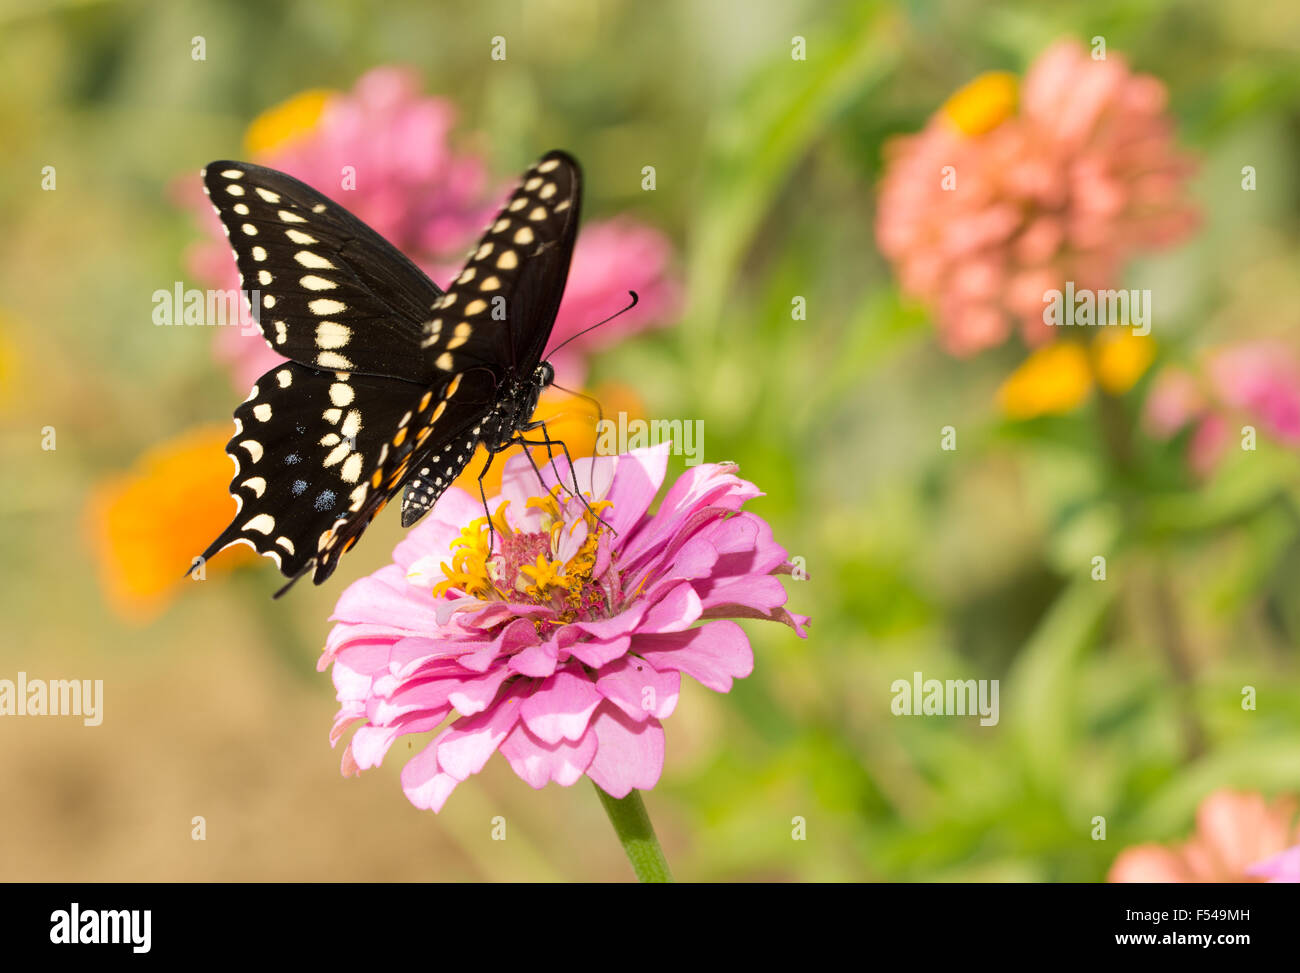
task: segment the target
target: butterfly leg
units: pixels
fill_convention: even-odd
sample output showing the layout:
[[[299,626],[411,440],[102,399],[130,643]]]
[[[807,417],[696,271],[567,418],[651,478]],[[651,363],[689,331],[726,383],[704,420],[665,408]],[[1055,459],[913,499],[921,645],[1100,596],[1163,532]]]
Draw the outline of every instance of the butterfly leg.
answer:
[[[576,477],[576,469],[571,455],[564,440],[551,440],[543,422],[539,421],[520,428],[523,432],[538,428],[542,429],[543,440],[530,440],[518,435],[512,442],[523,446],[536,471],[536,466],[527,447],[534,446],[545,446],[550,456],[552,447],[558,445],[562,450],[568,462],[575,489],[572,493],[582,502],[587,511],[617,536],[617,531],[594,510],[588,500],[580,491]],[[568,489],[561,481],[560,485]],[[537,471],[540,479],[542,475]],[[553,456],[551,464],[553,468]]]
[[[522,439],[517,439],[513,441],[523,446],[523,450],[540,482],[544,483],[544,478],[540,469],[531,454],[530,446],[547,446],[549,455],[552,443],[563,445],[558,441],[530,441]],[[569,489],[557,476],[557,485],[581,501],[589,512],[598,520],[617,534],[611,526],[598,515],[584,496]],[[553,469],[553,455],[550,464]],[[576,485],[576,474],[575,476],[575,487]]]
[[[481,499],[483,504],[489,527],[489,557],[493,553],[495,539],[495,531],[491,511],[488,504],[485,491],[484,480],[492,464],[496,451],[489,449],[486,462],[478,478]]]
[[[576,478],[576,471],[566,445],[561,441],[551,439],[544,420],[537,420],[521,426],[519,432],[526,432],[541,429],[543,440],[539,443],[535,441],[530,445],[543,445],[548,451],[548,463],[556,473],[558,483],[570,492],[571,496],[581,497],[580,488]],[[570,471],[573,482],[573,488],[571,491],[562,481],[562,477],[555,465],[555,458],[552,447],[557,444],[564,447],[564,453],[569,462]],[[525,441],[519,438],[520,443]]]

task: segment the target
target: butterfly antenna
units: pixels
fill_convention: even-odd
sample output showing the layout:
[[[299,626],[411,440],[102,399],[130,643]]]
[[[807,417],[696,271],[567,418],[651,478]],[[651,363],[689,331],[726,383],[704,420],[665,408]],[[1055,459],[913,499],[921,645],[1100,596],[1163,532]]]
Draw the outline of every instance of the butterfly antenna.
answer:
[[[629,304],[617,312],[585,329],[567,339],[549,353],[544,360],[548,359],[566,345],[589,332],[605,324],[635,307],[639,302],[639,296],[635,291],[629,290],[631,300]]]

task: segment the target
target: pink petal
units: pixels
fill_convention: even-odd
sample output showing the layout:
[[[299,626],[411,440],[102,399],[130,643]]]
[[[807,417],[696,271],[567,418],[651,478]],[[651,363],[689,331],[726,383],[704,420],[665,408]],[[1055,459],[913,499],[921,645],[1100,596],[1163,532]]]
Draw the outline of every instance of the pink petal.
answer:
[[[483,711],[493,702],[503,682],[509,677],[510,673],[506,666],[500,666],[481,677],[462,680],[458,680],[448,694],[448,702],[463,716],[469,716]]]
[[[500,751],[506,758],[517,775],[535,789],[540,789],[552,780],[563,786],[569,786],[576,782],[586,771],[597,751],[598,741],[593,729],[588,728],[577,742],[562,740],[549,744],[536,738],[522,722],[517,724],[500,747]]]
[[[743,606],[767,613],[784,605],[788,598],[785,587],[777,577],[770,575],[750,575],[737,578],[696,582],[703,610],[724,605]]]
[[[558,647],[552,640],[538,645],[528,647],[509,658],[508,666],[511,671],[534,678],[546,678],[554,673],[558,660]]]
[[[698,620],[703,607],[700,597],[689,582],[683,582],[675,587],[647,612],[642,624],[638,628],[638,632],[671,632],[684,630]]]
[[[651,718],[640,724],[632,720],[611,703],[606,702],[598,710],[591,724],[598,741],[598,750],[586,773],[605,792],[618,799],[625,797],[633,789],[652,789],[658,781],[662,770],[664,755],[664,732],[657,719]]]
[[[413,805],[419,808],[440,811],[447,799],[461,780],[439,770],[437,741],[432,741],[405,764],[401,773],[401,781],[404,792]]]
[[[631,603],[618,614],[610,618],[591,621],[574,622],[559,631],[564,632],[569,629],[589,635],[599,640],[611,640],[632,632],[641,624],[648,607],[644,602],[638,600]]]
[[[1297,845],[1246,869],[1248,875],[1265,878],[1274,883],[1300,883],[1300,845]]]
[[[456,658],[457,663],[466,669],[477,672],[485,672],[498,657],[510,655],[526,647],[541,642],[534,626],[527,619],[517,619],[504,627],[491,641],[472,643],[466,643],[466,647],[474,646],[473,650]]]
[[[753,656],[749,641],[740,626],[728,620],[717,620],[684,632],[638,636],[634,639],[633,652],[649,661],[657,670],[681,670],[706,687],[721,692],[729,692],[734,678],[743,678],[753,671]]]
[[[437,711],[427,712],[410,719],[404,719],[385,726],[366,725],[359,728],[351,740],[350,749],[356,767],[360,770],[379,766],[394,742],[403,735],[429,732],[437,727],[451,710],[449,706]]]
[[[731,511],[738,510],[745,501],[762,494],[754,485],[735,476],[736,464],[702,464],[689,468],[673,483],[655,515],[639,527],[624,544],[624,556],[627,562],[634,562],[672,539],[691,515],[702,508],[717,507]]]
[[[612,483],[603,498],[613,502],[613,507],[600,515],[620,536],[628,533],[642,518],[657,495],[665,477],[671,444],[663,443],[658,446],[633,450],[618,457]]]
[[[792,629],[802,638],[807,638],[806,626],[810,623],[810,617],[789,612],[783,607],[767,612],[732,604],[712,607],[704,610],[700,618],[708,620],[712,619],[745,618],[767,621],[775,621],[786,625]]]
[[[401,619],[401,634],[433,631],[440,628],[435,605],[428,592],[407,584],[402,569],[395,565],[388,565],[371,575],[360,579],[348,587],[339,598],[331,619],[336,621],[390,625],[390,630],[399,631],[390,620]]]
[[[567,651],[576,659],[593,668],[599,669],[616,659],[626,654],[631,644],[631,635],[622,635],[611,639],[598,639],[582,642],[575,642],[568,647]]]
[[[523,701],[520,715],[530,731],[545,743],[552,744],[562,739],[579,740],[585,732],[591,716],[602,698],[591,679],[568,668],[558,671]]]
[[[341,650],[354,643],[390,644],[411,633],[396,628],[390,623],[339,623],[332,628],[327,636],[325,648],[317,664],[318,671],[325,671]]]
[[[461,781],[479,772],[518,720],[523,687],[515,684],[495,706],[475,716],[459,719],[435,739],[439,769]]]
[[[600,671],[596,684],[597,691],[635,721],[642,722],[651,716],[661,720],[670,716],[677,704],[680,688],[680,675],[678,671],[659,672],[645,659],[621,658]]]

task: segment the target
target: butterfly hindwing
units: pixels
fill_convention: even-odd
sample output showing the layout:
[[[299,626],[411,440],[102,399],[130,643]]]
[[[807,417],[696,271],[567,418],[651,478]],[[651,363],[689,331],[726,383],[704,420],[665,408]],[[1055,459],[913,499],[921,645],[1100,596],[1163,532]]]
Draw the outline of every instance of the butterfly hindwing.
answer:
[[[565,153],[554,150],[526,171],[518,186],[469,255],[466,266],[435,305],[422,341],[428,363],[439,372],[457,372],[476,365],[489,368],[501,381],[513,376],[531,376],[549,337],[564,288],[577,229],[581,197],[581,173],[577,162]]]
[[[412,456],[437,456],[443,442],[460,443],[482,409],[483,388],[469,388],[475,379],[443,381],[436,392],[404,381],[382,377],[321,371],[288,361],[264,374],[235,413],[236,432],[225,448],[237,465],[230,489],[240,505],[235,519],[202,556],[206,559],[231,543],[243,541],[276,560],[283,574],[292,578],[315,567],[314,580],[321,583],[332,571],[338,559],[411,474]]]
[[[337,203],[285,173],[241,162],[217,161],[204,168],[203,184],[230,240],[244,288],[268,345],[276,352],[302,364],[326,370],[345,370],[426,382],[432,378],[420,349],[421,327],[442,292],[419,268],[379,235]]]
[[[409,528],[430,511],[444,492],[453,482],[473,456],[478,442],[477,434],[468,433],[459,440],[446,444],[446,448],[436,452],[430,452],[424,457],[415,473],[407,482],[401,508],[401,525]]]

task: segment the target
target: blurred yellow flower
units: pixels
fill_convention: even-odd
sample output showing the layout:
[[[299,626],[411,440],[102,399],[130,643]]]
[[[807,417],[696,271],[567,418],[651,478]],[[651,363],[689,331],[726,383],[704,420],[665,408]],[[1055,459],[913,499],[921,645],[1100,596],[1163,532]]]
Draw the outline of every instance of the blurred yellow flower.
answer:
[[[1016,109],[1018,98],[1018,78],[1010,72],[989,72],[979,76],[950,96],[941,109],[943,116],[962,133],[968,135],[980,135],[995,128],[1012,115]]]
[[[139,458],[131,471],[110,477],[94,487],[86,509],[87,526],[98,562],[103,589],[110,606],[125,620],[139,622],[149,621],[164,609],[184,580],[184,571],[236,514],[236,503],[227,490],[234,468],[224,449],[232,428],[225,423],[194,429],[158,445]],[[255,551],[239,544],[204,569],[224,571],[257,558]]]
[[[7,406],[12,399],[18,371],[19,357],[17,346],[10,337],[13,321],[6,313],[0,310],[0,408]]]
[[[592,401],[550,386],[543,393],[532,419],[546,421],[548,434],[553,441],[564,440],[574,460],[594,454],[597,437],[598,412]],[[587,393],[599,401],[605,418],[616,422],[620,412],[626,412],[629,418],[643,418],[643,403],[630,387],[614,383],[607,383]],[[478,477],[486,460],[486,450],[481,444],[454,484],[474,496],[480,495]],[[505,460],[516,454],[515,449],[495,459],[482,484],[488,497],[499,492]],[[546,447],[534,447],[532,453],[540,469],[547,461]],[[553,451],[558,458],[563,459],[563,452],[557,446]]]
[[[300,93],[268,109],[255,118],[245,133],[245,148],[249,156],[255,157],[274,150],[295,139],[312,131],[316,126],[327,102],[336,92],[326,89],[311,89]]]
[[[1088,355],[1083,346],[1071,341],[1059,341],[1036,350],[1004,381],[997,394],[999,403],[1005,414],[1014,419],[1029,419],[1037,416],[1068,413],[1084,402],[1091,391],[1093,377]]]
[[[1094,369],[1098,382],[1107,392],[1118,395],[1128,391],[1148,369],[1155,357],[1156,345],[1153,339],[1148,336],[1135,335],[1132,331],[1126,329],[1121,331],[1104,331],[1093,344]]]

